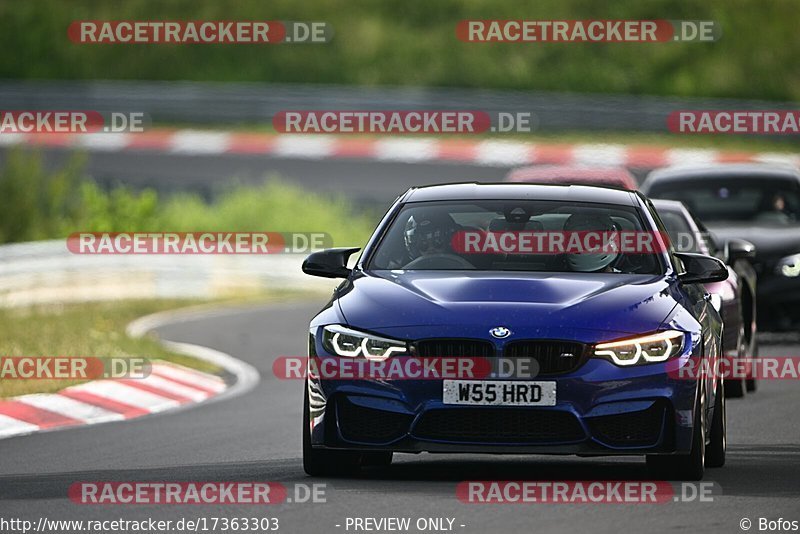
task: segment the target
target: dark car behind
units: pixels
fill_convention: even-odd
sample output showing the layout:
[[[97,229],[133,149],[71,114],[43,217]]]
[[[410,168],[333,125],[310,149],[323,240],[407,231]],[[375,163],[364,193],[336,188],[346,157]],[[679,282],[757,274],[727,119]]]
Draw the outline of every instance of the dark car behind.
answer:
[[[714,296],[718,308],[721,313],[724,325],[723,342],[725,357],[732,361],[738,359],[747,364],[749,358],[756,357],[758,353],[755,292],[757,287],[757,276],[751,264],[755,248],[751,243],[741,240],[733,240],[719,246],[710,237],[705,227],[689,211],[682,202],[653,198],[652,202],[667,230],[674,247],[680,252],[698,253],[717,257],[728,264],[729,277],[725,280],[704,285],[707,291]],[[755,379],[748,373],[748,379],[726,379],[726,395],[732,397],[743,397],[746,391],[754,391],[756,387]]]
[[[642,186],[642,192],[653,198],[679,200],[711,230],[721,243],[732,238],[739,238],[752,242],[756,248],[754,268],[758,276],[757,301],[758,324],[761,330],[795,330],[800,324],[800,170],[789,166],[749,164],[729,164],[699,167],[677,167],[652,171]]]

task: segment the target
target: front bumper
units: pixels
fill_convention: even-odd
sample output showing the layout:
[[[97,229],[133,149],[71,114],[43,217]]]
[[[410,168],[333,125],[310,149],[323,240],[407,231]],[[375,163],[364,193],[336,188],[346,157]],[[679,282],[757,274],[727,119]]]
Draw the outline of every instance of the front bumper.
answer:
[[[450,405],[442,403],[442,380],[334,380],[309,378],[309,391],[312,446],[356,450],[385,450],[399,452],[575,454],[586,455],[636,455],[656,453],[689,453],[698,388],[697,380],[677,379],[667,366],[681,365],[694,356],[688,353],[669,363],[620,368],[605,360],[591,359],[571,373],[552,377],[537,377],[536,381],[556,381],[557,404],[549,407],[481,406]]]

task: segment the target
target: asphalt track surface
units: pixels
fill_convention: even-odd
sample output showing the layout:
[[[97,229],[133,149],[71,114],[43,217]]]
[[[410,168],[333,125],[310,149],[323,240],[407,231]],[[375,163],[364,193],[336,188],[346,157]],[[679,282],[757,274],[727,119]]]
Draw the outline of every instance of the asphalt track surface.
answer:
[[[336,192],[352,194],[355,200],[383,202],[387,204],[411,186],[462,181],[500,181],[510,168],[487,167],[470,164],[435,163],[412,163],[330,158],[317,160],[256,155],[224,154],[204,155],[126,151],[122,152],[87,152],[86,172],[102,183],[118,182],[137,187],[150,187],[163,191],[195,190],[210,195],[220,188],[233,182],[254,183],[263,181],[266,176],[277,175],[300,186],[319,192]],[[46,165],[56,167],[63,165],[72,153],[70,149],[42,147]],[[0,165],[5,158],[8,148],[1,148],[0,153]]]
[[[642,458],[585,458],[544,456],[438,455],[397,455],[391,467],[369,470],[355,478],[313,479],[304,476],[300,454],[302,382],[273,377],[271,364],[278,355],[303,355],[308,320],[326,299],[227,310],[213,316],[163,326],[157,330],[162,338],[210,346],[255,365],[262,381],[245,395],[179,412],[131,421],[0,440],[0,518],[47,519],[171,519],[207,517],[279,517],[282,533],[343,533],[346,517],[412,517],[454,517],[455,532],[474,533],[567,532],[618,533],[632,527],[651,532],[674,532],[685,529],[697,532],[740,532],[739,521],[746,516],[753,521],[752,531],[758,531],[758,518],[800,520],[800,383],[790,380],[761,382],[757,393],[729,402],[729,449],[727,466],[707,472],[705,481],[714,481],[713,502],[675,502],[641,505],[574,504],[482,505],[465,504],[456,499],[456,484],[463,480],[649,480]],[[66,496],[69,484],[80,481],[276,481],[288,486],[291,495],[295,484],[326,483],[326,502],[266,506],[132,505],[87,506],[72,503]],[[800,336],[772,337],[762,344],[762,355],[797,355],[800,348]]]
[[[357,203],[368,203],[380,212],[409,187],[433,184],[466,181],[494,182],[502,180],[511,167],[483,166],[471,163],[423,162],[412,163],[356,159],[325,158],[320,160],[279,157],[268,155],[219,154],[212,155],[182,154],[136,151],[108,152],[98,151],[87,153],[86,172],[101,183],[123,183],[137,188],[149,187],[166,192],[192,190],[210,197],[218,190],[232,183],[259,183],[267,176],[278,175],[288,181],[316,192],[344,194]],[[47,147],[40,147],[47,167],[57,168],[63,165],[72,153],[70,149]],[[1,166],[9,150],[3,147],[0,151]],[[636,174],[641,179],[643,171],[637,169]]]

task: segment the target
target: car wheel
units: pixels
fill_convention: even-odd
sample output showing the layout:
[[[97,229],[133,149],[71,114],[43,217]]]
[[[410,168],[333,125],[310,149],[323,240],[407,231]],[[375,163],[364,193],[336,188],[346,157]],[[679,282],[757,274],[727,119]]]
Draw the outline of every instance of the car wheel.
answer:
[[[704,474],[705,464],[705,433],[702,413],[704,406],[701,402],[696,411],[691,450],[689,454],[671,455],[647,455],[646,460],[648,469],[655,478],[666,480],[701,480]]]
[[[710,442],[706,449],[706,455],[705,462],[707,467],[722,467],[725,463],[726,455],[727,437],[726,433],[727,429],[725,392],[726,385],[721,380],[717,390],[716,405],[713,413],[710,434]]]
[[[728,398],[741,398],[745,396],[747,391],[746,384],[747,379],[744,377],[740,378],[731,378],[730,380],[726,380],[725,393]],[[746,343],[746,339],[744,325],[740,325],[740,326],[737,338],[737,359],[743,359],[748,357],[748,353]]]
[[[757,388],[757,382],[755,378],[750,378],[746,380],[746,388],[748,392],[755,392]],[[755,360],[758,356],[758,349],[757,340],[754,340],[753,343],[752,359]],[[755,363],[753,365],[755,368]]]
[[[332,476],[353,474],[357,473],[359,469],[360,455],[356,452],[313,448],[311,444],[311,435],[308,392],[308,386],[306,382],[304,394],[303,415],[303,463],[304,471],[310,476]]]
[[[746,384],[746,390],[749,392],[755,392],[757,389],[757,384],[756,379],[747,379]]]

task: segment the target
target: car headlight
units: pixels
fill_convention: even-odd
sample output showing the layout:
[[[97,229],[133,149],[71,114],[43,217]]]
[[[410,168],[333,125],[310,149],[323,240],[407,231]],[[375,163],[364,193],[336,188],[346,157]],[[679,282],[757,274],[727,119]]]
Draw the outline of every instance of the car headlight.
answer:
[[[322,339],[323,345],[328,352],[340,356],[353,358],[361,356],[370,360],[384,360],[393,355],[406,354],[409,348],[405,342],[373,335],[358,331],[339,325],[324,326]]]
[[[795,254],[783,258],[778,261],[776,268],[777,273],[783,275],[783,276],[792,278],[800,276],[800,254]]]
[[[685,333],[673,330],[669,330],[650,335],[622,340],[602,343],[595,346],[594,355],[596,357],[607,359],[620,366],[629,366],[646,363],[663,362],[681,353],[684,345]]]

